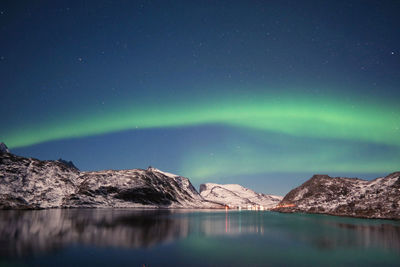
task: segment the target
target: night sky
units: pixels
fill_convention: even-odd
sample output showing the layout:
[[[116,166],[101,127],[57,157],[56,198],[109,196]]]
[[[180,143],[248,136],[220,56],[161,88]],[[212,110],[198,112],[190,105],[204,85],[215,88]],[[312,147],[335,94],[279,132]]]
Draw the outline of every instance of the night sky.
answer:
[[[196,187],[202,182],[238,183],[264,193],[284,194],[316,173],[372,179],[400,169],[400,1],[128,1],[2,1],[0,6],[0,138],[15,154],[43,159],[70,159],[82,170],[125,169],[153,167],[189,177]]]

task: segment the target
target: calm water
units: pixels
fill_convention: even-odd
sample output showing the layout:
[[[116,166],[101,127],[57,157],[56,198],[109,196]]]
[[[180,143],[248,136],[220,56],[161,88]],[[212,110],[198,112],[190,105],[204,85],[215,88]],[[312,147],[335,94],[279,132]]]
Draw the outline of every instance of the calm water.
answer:
[[[251,266],[348,265],[400,266],[400,222],[377,220],[354,219],[319,215],[285,214],[270,212],[240,211],[191,211],[169,210],[154,211],[134,210],[97,210],[78,209],[74,210],[12,211],[0,211],[0,266],[18,266],[30,265],[43,266],[113,266],[117,265],[128,266],[202,266]]]

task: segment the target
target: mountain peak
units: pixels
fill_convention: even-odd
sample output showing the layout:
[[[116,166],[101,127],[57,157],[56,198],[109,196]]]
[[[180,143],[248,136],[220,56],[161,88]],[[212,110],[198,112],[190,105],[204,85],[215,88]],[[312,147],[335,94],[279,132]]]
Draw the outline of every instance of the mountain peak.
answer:
[[[151,166],[150,166],[145,170],[148,171],[160,173],[166,176],[171,177],[179,177],[179,175],[174,174],[167,172],[165,172]]]
[[[72,161],[68,161],[64,160],[61,158],[57,160],[59,162],[69,167],[73,168],[77,170],[79,170],[74,164]]]
[[[323,174],[314,174],[312,177],[312,179],[316,179],[329,178],[327,179],[331,178],[329,175]]]
[[[10,153],[9,149],[8,148],[5,144],[6,143],[0,142],[0,153]]]
[[[151,165],[149,166],[148,166],[146,170],[149,171],[158,171],[158,169],[151,166]]]

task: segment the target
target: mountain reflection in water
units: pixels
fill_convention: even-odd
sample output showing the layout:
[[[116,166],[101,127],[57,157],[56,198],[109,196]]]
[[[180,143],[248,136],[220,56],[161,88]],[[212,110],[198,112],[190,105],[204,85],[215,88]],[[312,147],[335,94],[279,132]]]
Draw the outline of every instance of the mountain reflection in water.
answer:
[[[252,262],[256,265],[275,258],[275,264],[282,263],[279,257],[285,258],[285,254],[279,255],[283,251],[288,254],[304,250],[307,254],[336,251],[343,249],[361,251],[367,250],[390,253],[395,261],[400,260],[400,223],[395,221],[372,220],[345,218],[330,216],[298,214],[283,214],[272,212],[239,211],[171,210],[76,209],[55,210],[21,211],[0,211],[0,259],[26,259],[35,255],[53,255],[55,251],[63,251],[71,246],[101,248],[105,250],[118,249],[151,253],[165,249],[165,257],[199,257],[197,255],[214,255],[216,250],[228,251],[235,253],[242,250],[242,246],[249,248],[249,255],[257,255],[259,262]],[[217,259],[220,264],[239,264],[230,259],[216,258],[209,264],[214,264]],[[217,253],[215,257],[225,257],[221,254]],[[175,256],[169,255],[171,248]],[[264,254],[266,250],[274,251]],[[171,260],[171,263],[182,263]]]
[[[168,216],[171,212],[167,210],[126,210],[76,209],[66,210],[56,209],[54,210],[24,211],[0,211],[0,252],[2,256],[21,255],[55,249],[71,244],[78,243],[88,245],[134,248],[149,247],[164,242],[169,242],[188,235],[188,218],[174,219]]]

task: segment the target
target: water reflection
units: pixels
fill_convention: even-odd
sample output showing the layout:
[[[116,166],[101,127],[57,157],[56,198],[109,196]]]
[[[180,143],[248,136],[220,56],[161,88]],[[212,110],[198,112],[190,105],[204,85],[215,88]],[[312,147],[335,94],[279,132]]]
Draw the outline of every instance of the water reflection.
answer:
[[[353,232],[352,238],[347,238],[347,243],[353,246],[374,247],[378,247],[386,249],[394,249],[400,251],[400,227],[397,225],[388,224],[386,223],[375,225],[352,224],[346,223],[336,223],[337,227]]]
[[[400,222],[387,220],[374,220],[318,215],[306,215],[290,214],[286,221],[286,226],[279,225],[273,229],[278,231],[283,235],[287,235],[288,239],[297,240],[311,245],[319,249],[326,250],[343,249],[347,248],[366,249],[372,248],[376,249],[389,250],[400,252]]]
[[[217,235],[227,235],[234,236],[248,234],[264,234],[264,228],[269,226],[264,221],[264,217],[265,213],[259,212],[250,211],[248,212],[231,212],[217,213],[210,216],[202,216],[205,218],[200,221],[201,225],[201,230],[203,234],[212,236]]]
[[[135,249],[142,248],[152,250],[156,245],[165,244],[172,244],[179,240],[183,240],[191,236],[196,238],[205,239],[209,242],[213,239],[223,237],[237,238],[238,242],[224,245],[228,249],[232,249],[235,244],[241,244],[245,237],[257,237],[248,246],[254,246],[255,251],[262,248],[261,244],[283,249],[300,246],[326,250],[349,247],[354,248],[376,248],[400,252],[400,226],[398,222],[365,220],[313,215],[283,214],[269,212],[251,212],[192,211],[174,210],[132,210],[72,209],[70,210],[11,211],[0,211],[0,258],[19,257],[41,253],[50,253],[75,244],[99,247],[110,247]]]
[[[149,247],[161,243],[175,240],[188,235],[188,218],[174,219],[170,217],[170,211],[164,210],[153,211],[123,210],[43,210],[39,211],[0,211],[0,256],[19,256],[57,249],[67,245],[76,243],[88,245],[135,248]]]

